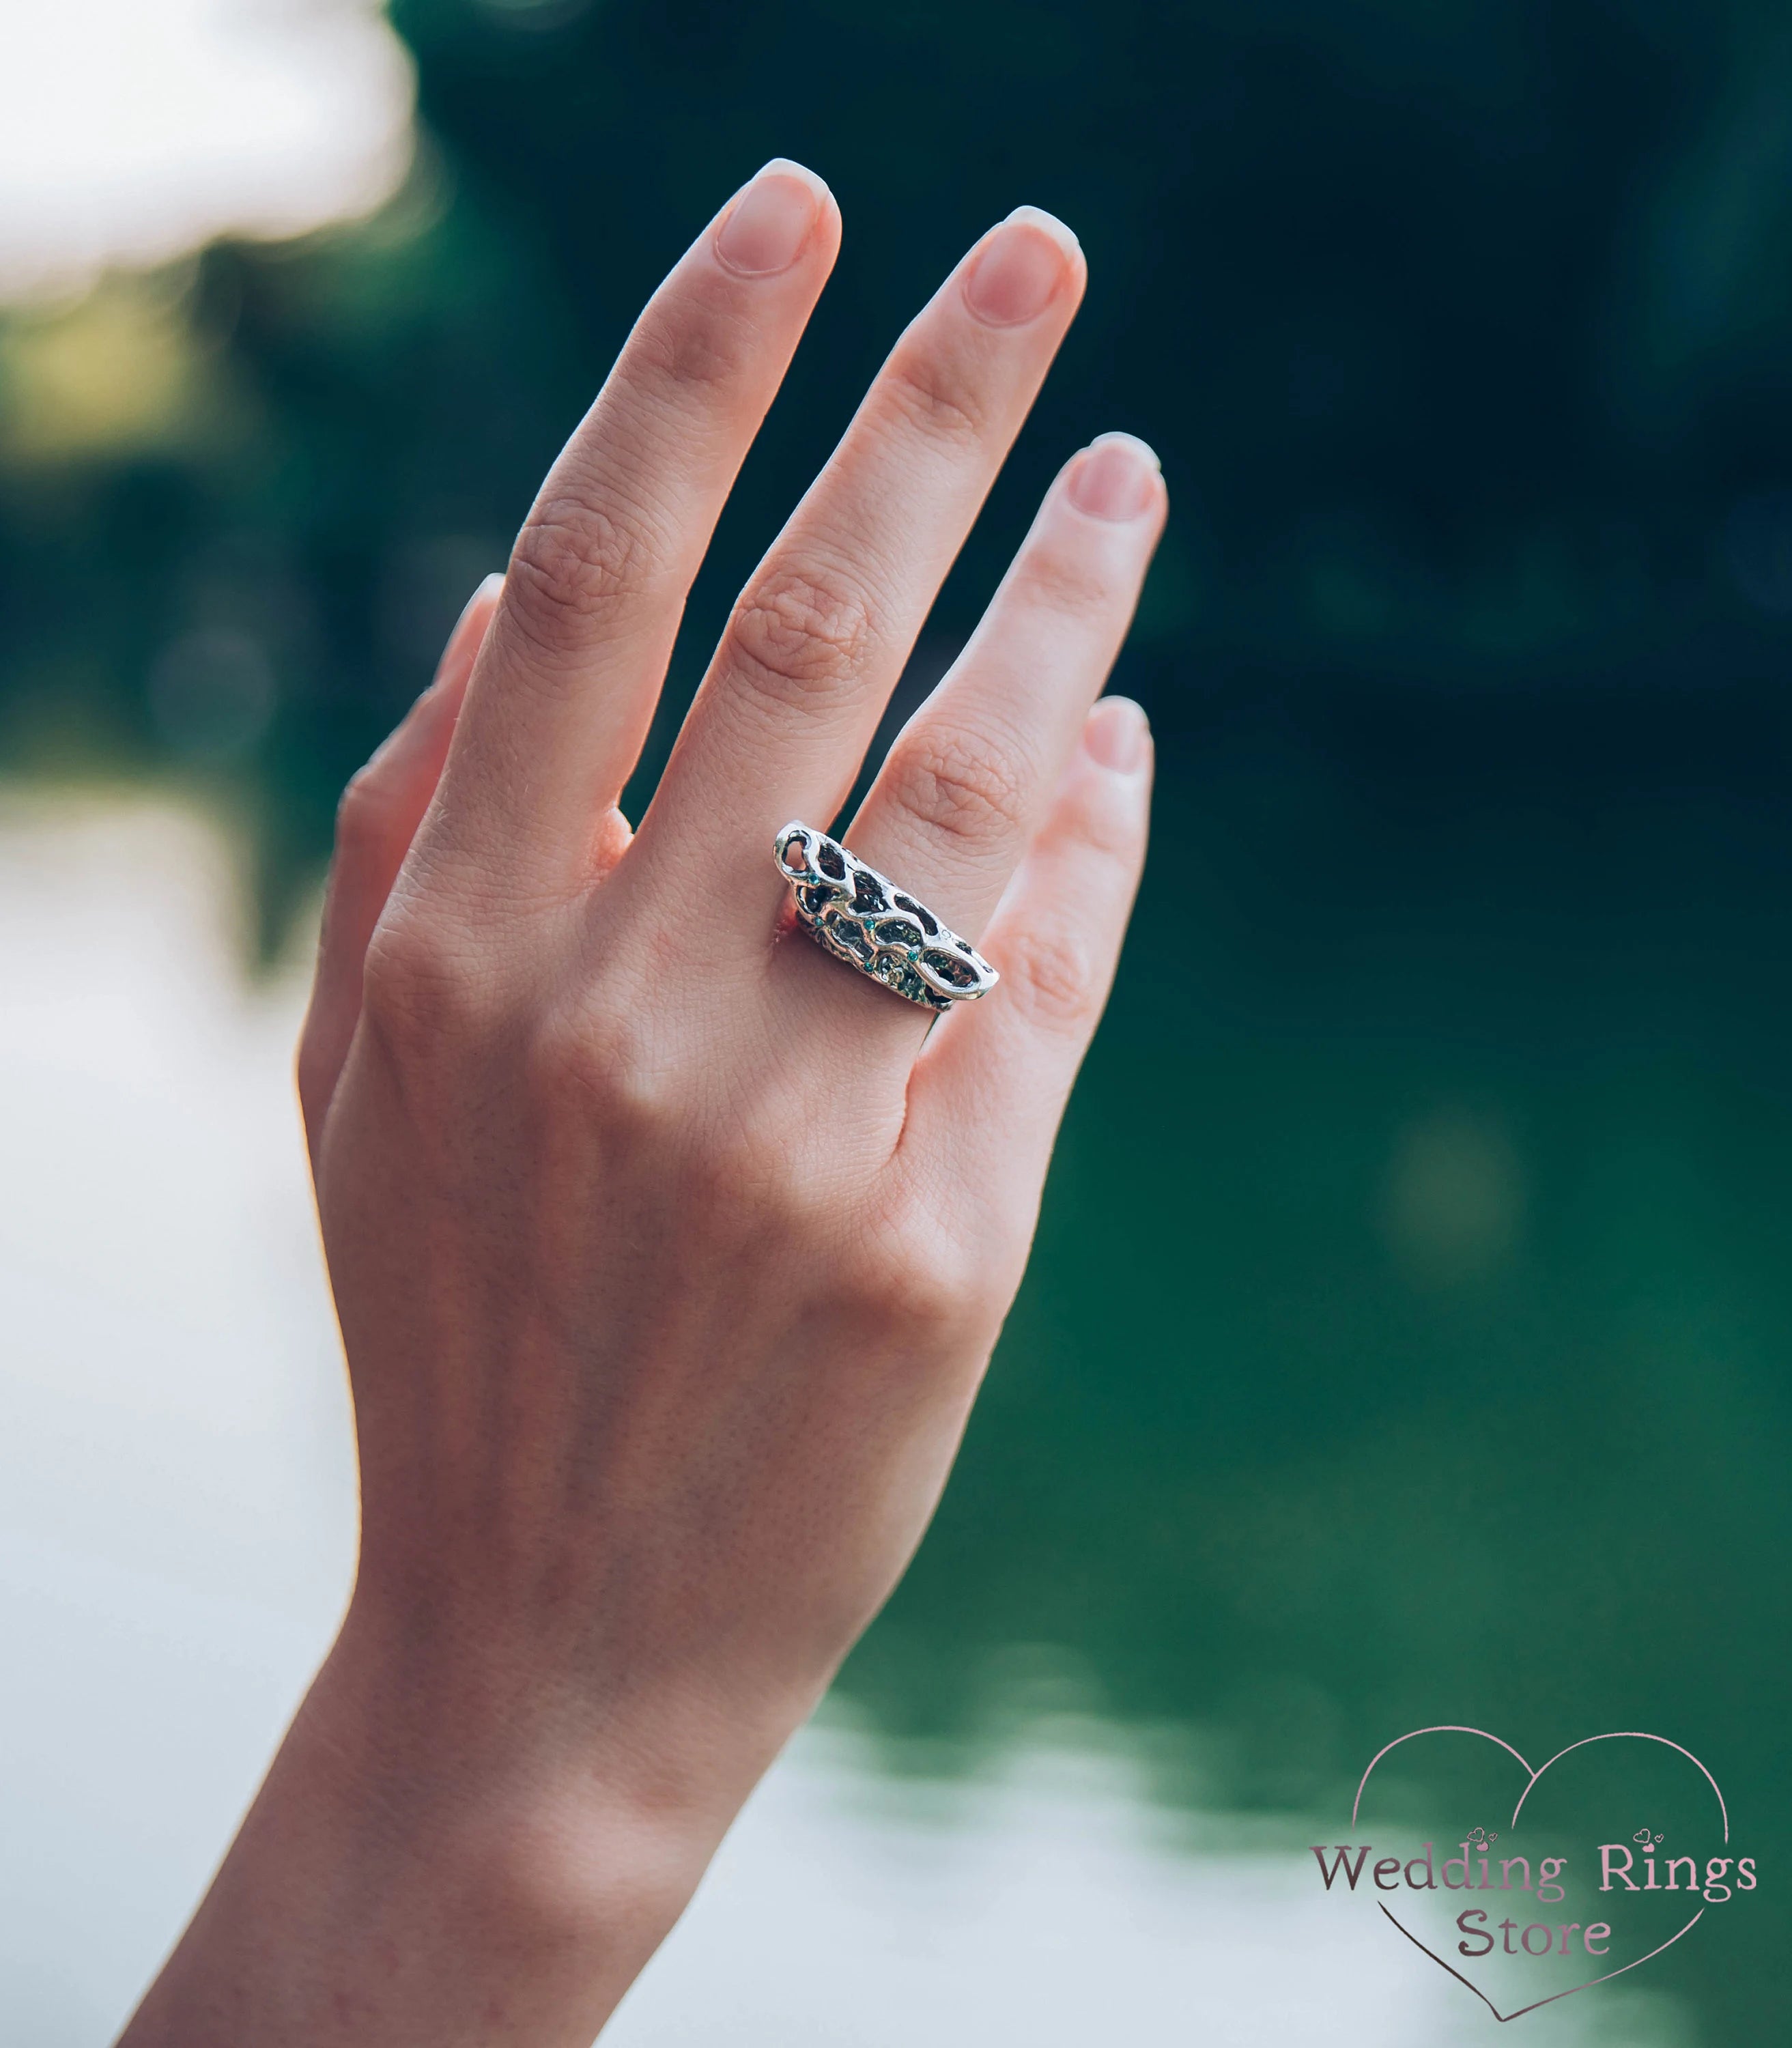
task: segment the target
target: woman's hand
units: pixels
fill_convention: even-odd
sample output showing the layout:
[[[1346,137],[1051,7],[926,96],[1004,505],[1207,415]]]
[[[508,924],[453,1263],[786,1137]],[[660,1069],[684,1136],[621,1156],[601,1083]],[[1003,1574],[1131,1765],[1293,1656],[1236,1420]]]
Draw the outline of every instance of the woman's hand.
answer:
[[[325,1243],[355,1394],[364,1511],[360,1573],[344,1631],[205,1907],[127,2038],[140,2044],[587,2042],[683,1906],[730,1819],[890,1590],[925,1527],[1024,1262],[1055,1127],[1108,986],[1146,840],[1150,749],[1142,713],[1096,696],[1126,630],[1166,505],[1150,452],[1115,436],[1072,458],[971,643],[898,739],[846,841],[977,942],[1003,976],[991,996],[933,1022],[793,933],[771,842],[789,818],[827,824],[844,799],[894,681],[1075,312],[1084,266],[1066,230],[1025,209],[985,236],[902,336],[831,461],[747,586],[638,830],[616,807],[652,718],[686,595],[723,504],[834,259],[840,220],[818,179],[774,163],[739,194],[661,286],[538,497],[503,577],[477,594],[431,690],[348,792],[301,1079]]]

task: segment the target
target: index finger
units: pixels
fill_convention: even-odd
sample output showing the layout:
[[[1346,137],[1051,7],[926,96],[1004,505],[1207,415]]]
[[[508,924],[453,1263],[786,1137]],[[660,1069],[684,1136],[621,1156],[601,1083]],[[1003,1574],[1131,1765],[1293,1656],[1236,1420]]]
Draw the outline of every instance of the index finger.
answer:
[[[595,820],[615,802],[640,751],[663,681],[685,599],[739,468],[782,380],[838,250],[840,215],[825,184],[801,165],[776,159],[747,184],[686,253],[642,312],[598,398],[553,465],[514,545],[501,603],[471,685],[431,828],[450,854],[470,854],[484,870],[525,867],[535,879],[576,886],[587,879]]]

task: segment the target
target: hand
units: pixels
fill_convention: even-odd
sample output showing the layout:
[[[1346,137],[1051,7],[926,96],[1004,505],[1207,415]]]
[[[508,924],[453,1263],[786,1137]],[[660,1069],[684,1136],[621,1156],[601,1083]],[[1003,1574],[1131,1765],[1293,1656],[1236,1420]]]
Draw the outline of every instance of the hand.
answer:
[[[364,1503],[361,1570],[344,1631],[208,1904],[129,2039],[204,2043],[587,2042],[682,1906],[736,1809],[890,1589],[926,1526],[1026,1255],[1056,1125],[1105,995],[1144,850],[1150,745],[1136,706],[1096,698],[1126,630],[1166,505],[1150,452],[1113,436],[1072,459],[964,654],[898,738],[845,839],[979,944],[1003,975],[990,997],[933,1021],[793,933],[771,842],[787,819],[827,824],[843,801],[903,662],[1074,313],[1084,266],[1067,230],[1025,209],[980,241],[902,336],[832,460],[747,585],[637,832],[617,807],[655,708],[685,596],[721,507],[834,259],[840,221],[825,188],[796,165],[773,164],[736,197],[661,287],[541,493],[504,576],[475,597],[431,690],[347,793],[301,1080],[326,1248],[355,1394]]]

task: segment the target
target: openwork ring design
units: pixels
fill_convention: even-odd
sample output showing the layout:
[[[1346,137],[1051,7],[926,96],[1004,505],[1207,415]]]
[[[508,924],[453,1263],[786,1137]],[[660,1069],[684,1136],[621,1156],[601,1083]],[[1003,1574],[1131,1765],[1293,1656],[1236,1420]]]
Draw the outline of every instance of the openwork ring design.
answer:
[[[800,822],[792,822],[776,835],[775,859],[793,893],[799,921],[823,949],[916,1005],[937,1011],[983,995],[995,985],[999,974],[981,955],[915,899],[826,834]]]

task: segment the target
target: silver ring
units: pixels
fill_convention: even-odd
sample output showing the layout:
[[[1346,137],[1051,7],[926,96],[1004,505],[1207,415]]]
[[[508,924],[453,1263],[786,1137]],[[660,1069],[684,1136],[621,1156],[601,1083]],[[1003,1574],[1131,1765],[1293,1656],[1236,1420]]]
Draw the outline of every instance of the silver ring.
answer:
[[[986,995],[999,978],[996,971],[976,950],[916,900],[826,834],[795,820],[776,835],[774,857],[780,871],[792,887],[799,921],[823,949],[913,1003],[937,1011]]]

